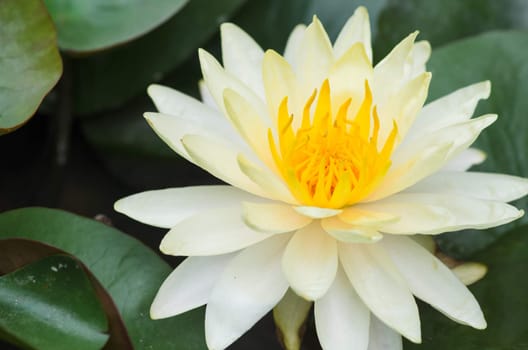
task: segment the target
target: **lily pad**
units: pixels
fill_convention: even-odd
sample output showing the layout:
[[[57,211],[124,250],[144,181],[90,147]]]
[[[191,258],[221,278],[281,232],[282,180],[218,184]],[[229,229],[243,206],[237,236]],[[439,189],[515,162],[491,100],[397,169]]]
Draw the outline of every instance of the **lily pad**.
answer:
[[[155,321],[149,318],[149,308],[158,288],[171,271],[170,267],[151,250],[138,241],[115,229],[98,222],[58,210],[42,208],[26,208],[0,213],[0,238],[27,238],[50,244],[73,255],[85,264],[110,294],[121,314],[133,343],[135,349],[160,349],[201,350],[206,349],[203,324],[204,316],[202,308],[177,317]]]
[[[72,265],[79,266],[85,276],[82,280],[88,278],[91,286],[84,284],[80,285],[69,281],[71,288],[86,288],[85,295],[94,292],[98,301],[98,310],[102,308],[106,317],[105,322],[109,321],[105,331],[110,337],[106,343],[104,349],[132,350],[132,345],[121,317],[111,297],[85,265],[74,257],[59,249],[40,242],[26,239],[15,238],[13,239],[0,239],[0,275],[11,273],[30,264],[35,264],[46,258],[53,256],[59,256],[66,257],[72,260]],[[57,340],[55,337],[57,332],[48,332],[47,327],[12,327],[20,340],[28,340],[32,344],[48,343],[53,347]],[[50,304],[43,311],[48,313],[53,316],[53,308],[68,310],[71,308],[71,298],[67,297],[52,300],[55,304]],[[74,335],[87,333],[82,331],[68,330],[72,336],[69,343],[68,338],[56,346],[66,346],[73,341],[83,342],[83,339],[77,339]],[[57,328],[60,333],[65,328],[60,320],[57,324],[51,320],[47,320],[48,325]],[[0,334],[6,334],[5,338],[17,343],[9,333],[0,327]],[[85,316],[79,323],[82,327],[85,323],[90,325],[90,320],[81,312],[80,317]],[[39,322],[46,315],[30,313],[29,317],[30,321],[36,316],[40,316]],[[61,266],[67,268],[66,264],[57,265],[56,271]],[[69,271],[77,275],[80,269]],[[32,300],[23,305],[27,309]],[[41,277],[37,274],[33,276],[34,280]],[[69,278],[68,273],[61,278]],[[89,312],[87,316],[92,316]],[[62,289],[59,294],[63,293]]]
[[[36,111],[45,96],[57,82],[62,73],[62,63],[57,46],[55,28],[44,6],[40,0],[2,0],[0,4],[0,126],[0,135],[13,131],[25,123]]]
[[[58,29],[59,37],[59,45],[62,49],[78,52],[100,50],[135,38],[153,29],[167,20],[190,0],[157,0],[154,5],[150,0],[98,0],[82,1],[60,0],[44,0],[47,7]]]
[[[126,45],[91,56],[73,59],[74,67],[74,87],[75,111],[80,114],[89,114],[121,106],[128,100],[137,95],[144,95],[148,85],[162,79],[166,74],[174,69],[190,56],[196,53],[199,46],[204,44],[218,29],[219,24],[229,18],[245,0],[192,0],[168,21],[150,33]],[[144,1],[149,6],[153,7],[152,2]]]
[[[420,38],[429,40],[434,48],[455,40],[475,35],[486,31],[504,29],[523,29],[528,28],[528,7],[525,0],[466,0],[462,1],[458,0],[427,1],[417,0],[388,0],[386,5],[381,12],[378,21],[378,33],[375,44],[375,51],[377,59],[381,59],[394,45],[407,35],[416,30],[420,30]]]
[[[0,277],[0,325],[1,333],[8,335],[25,348],[45,350],[67,350],[71,349],[86,350],[97,350],[102,348],[108,339],[107,328],[107,321],[103,310],[96,296],[95,291],[80,265],[72,258],[62,255],[55,255],[40,260],[8,274]]]

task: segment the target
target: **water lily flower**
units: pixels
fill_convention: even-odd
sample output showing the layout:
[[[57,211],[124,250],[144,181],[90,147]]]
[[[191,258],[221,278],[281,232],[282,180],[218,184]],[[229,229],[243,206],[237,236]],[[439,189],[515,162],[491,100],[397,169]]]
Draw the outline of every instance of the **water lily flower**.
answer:
[[[401,349],[401,335],[418,344],[421,340],[420,321],[415,296],[455,321],[483,330],[487,323],[475,298],[461,281],[432,254],[413,239],[413,235],[432,235],[469,228],[483,229],[507,223],[522,216],[524,212],[506,203],[528,194],[528,181],[514,176],[466,171],[484,158],[482,152],[469,148],[481,132],[496,120],[494,113],[471,118],[479,100],[489,97],[490,83],[485,81],[462,88],[424,106],[431,77],[425,66],[432,50],[426,41],[415,42],[417,32],[406,37],[384,58],[373,67],[369,19],[366,9],[360,6],[349,19],[333,44],[316,16],[308,26],[299,25],[291,33],[283,55],[271,50],[263,51],[251,37],[232,23],[221,25],[222,65],[205,50],[198,51],[203,77],[203,103],[168,87],[153,85],[147,89],[159,112],[144,115],[157,134],[179,155],[224,181],[227,185],[185,187],[143,192],[117,201],[116,210],[146,224],[170,229],[160,244],[162,253],[187,257],[163,283],[151,307],[151,317],[156,319],[174,316],[206,304],[205,327],[208,348],[225,349],[279,303],[288,290],[314,303],[315,326],[321,345],[326,350],[355,349]]]

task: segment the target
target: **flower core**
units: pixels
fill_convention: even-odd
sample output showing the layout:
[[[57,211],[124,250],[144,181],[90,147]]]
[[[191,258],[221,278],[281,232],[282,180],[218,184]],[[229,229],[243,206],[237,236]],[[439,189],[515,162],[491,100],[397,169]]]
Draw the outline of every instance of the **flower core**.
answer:
[[[391,164],[390,158],[398,131],[395,122],[389,135],[378,148],[379,125],[380,121],[376,109],[372,102],[372,94],[367,81],[365,83],[365,97],[356,115],[352,118],[347,117],[351,98],[342,103],[335,115],[332,114],[330,84],[326,79],[321,86],[312,116],[312,105],[317,95],[316,90],[305,103],[300,127],[294,131],[293,123],[295,115],[288,113],[288,97],[285,97],[279,107],[277,121],[278,133],[276,142],[270,129],[268,133],[269,146],[277,167],[293,194],[302,204],[326,208],[339,208],[358,202],[369,194],[385,175]]]

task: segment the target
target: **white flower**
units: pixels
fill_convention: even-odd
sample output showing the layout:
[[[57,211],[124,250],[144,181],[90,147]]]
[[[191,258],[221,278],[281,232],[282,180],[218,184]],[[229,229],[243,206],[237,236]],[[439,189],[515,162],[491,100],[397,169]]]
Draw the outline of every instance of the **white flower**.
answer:
[[[314,301],[317,334],[324,349],[401,349],[401,334],[413,342],[421,342],[419,315],[414,296],[423,300],[455,321],[483,330],[487,325],[477,301],[451,271],[412,238],[414,234],[431,235],[468,228],[488,228],[517,219],[524,213],[507,203],[528,193],[527,180],[507,175],[465,172],[471,165],[483,161],[483,153],[469,148],[481,131],[495,121],[496,114],[470,119],[479,100],[489,96],[490,82],[482,82],[460,89],[423,107],[432,75],[424,69],[431,50],[427,41],[415,42],[416,32],[404,39],[373,68],[368,13],[360,7],[345,25],[333,46],[317,17],[308,27],[301,25],[293,30],[283,56],[271,50],[265,52],[243,31],[231,23],[221,26],[223,67],[208,53],[200,49],[199,55],[204,79],[202,86],[204,104],[167,87],[152,85],[148,91],[160,112],[144,114],[153,129],[177,153],[230,185],[188,187],[145,192],[119,200],[115,209],[143,223],[170,229],[159,247],[164,254],[190,256],[165,280],[150,310],[153,318],[171,317],[207,303],[205,325],[208,348],[225,349],[279,302],[289,288],[305,299]]]

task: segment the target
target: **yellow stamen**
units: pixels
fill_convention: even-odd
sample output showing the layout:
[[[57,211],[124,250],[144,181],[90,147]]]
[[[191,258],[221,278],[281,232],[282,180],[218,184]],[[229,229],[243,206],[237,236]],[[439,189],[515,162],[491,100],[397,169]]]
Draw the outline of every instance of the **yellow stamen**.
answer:
[[[329,81],[325,80],[320,89],[312,94],[304,106],[301,125],[296,131],[293,126],[294,115],[289,113],[287,96],[279,106],[277,122],[278,126],[277,145],[271,130],[268,130],[268,139],[271,152],[278,169],[294,195],[302,204],[327,208],[340,208],[357,202],[366,197],[376,186],[388,171],[391,163],[390,159],[398,131],[394,121],[392,130],[379,151],[378,142],[380,122],[376,107],[372,105],[372,94],[367,81],[365,83],[365,97],[355,117],[348,119],[348,112],[352,99],[347,99],[333,116],[331,108],[331,97]],[[312,105],[317,96],[317,102],[313,116],[311,115]]]

